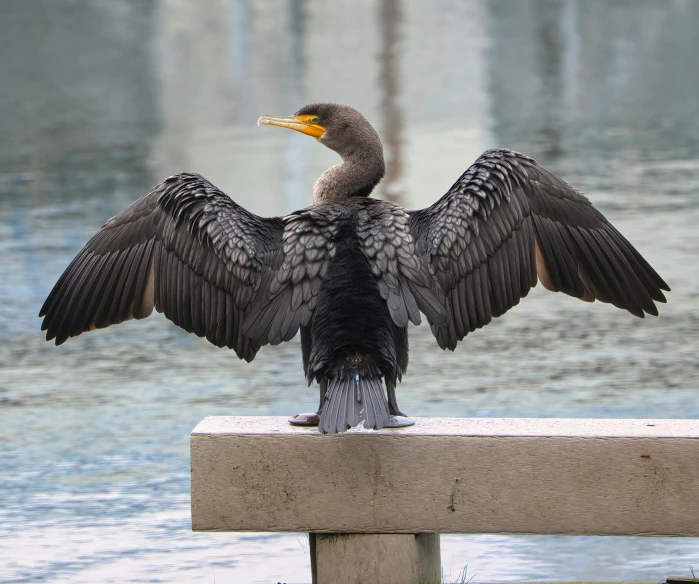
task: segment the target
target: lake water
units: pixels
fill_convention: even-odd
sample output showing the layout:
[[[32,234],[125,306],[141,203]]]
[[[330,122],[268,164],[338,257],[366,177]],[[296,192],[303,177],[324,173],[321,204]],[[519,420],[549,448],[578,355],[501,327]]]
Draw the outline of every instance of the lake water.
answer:
[[[622,417],[699,418],[699,85],[699,3],[688,0],[616,2],[478,0],[467,2],[342,1],[256,2],[240,0],[162,1],[25,0],[3,4],[0,28],[0,582],[106,583],[111,582],[310,582],[308,543],[304,534],[193,534],[189,514],[189,431],[206,415],[288,415],[315,407],[317,392],[303,383],[299,342],[263,349],[252,365],[183,332],[160,316],[81,336],[58,348],[44,341],[37,315],[44,298],[69,261],[98,228],[163,177],[183,170],[201,172],[247,208],[262,214],[282,214],[310,203],[314,178],[337,159],[304,135],[254,125],[260,113],[288,115],[307,102],[330,100],[348,103],[363,111],[382,133],[389,157],[389,180],[380,194],[400,199],[408,207],[426,206],[441,195],[482,150],[496,146],[520,149],[582,189],[659,271],[673,289],[658,318],[637,319],[608,305],[590,305],[537,288],[516,309],[466,339],[453,354],[441,352],[426,327],[412,329],[410,373],[399,388],[400,405],[408,414],[442,416]],[[485,535],[442,537],[444,573],[454,578],[465,565],[477,581],[660,581],[699,567],[699,539],[552,537]]]

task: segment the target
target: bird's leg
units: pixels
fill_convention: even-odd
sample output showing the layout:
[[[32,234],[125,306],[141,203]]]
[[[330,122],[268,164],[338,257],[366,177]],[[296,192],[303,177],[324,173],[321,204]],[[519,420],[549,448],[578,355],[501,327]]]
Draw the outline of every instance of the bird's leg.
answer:
[[[393,416],[400,416],[407,417],[399,408],[396,400],[395,389],[395,385],[387,380],[386,385],[387,389],[388,401],[389,413]]]
[[[386,378],[385,380],[388,399],[388,407],[390,416],[390,422],[384,427],[391,428],[397,428],[415,425],[415,421],[408,417],[399,409],[396,398],[395,391],[395,383]]]
[[[319,385],[319,392],[320,396],[319,403],[319,407],[317,412],[319,416],[323,408],[326,396],[327,390],[327,386],[328,382],[327,379],[322,379]]]
[[[325,396],[327,389],[327,379],[322,379],[319,385],[321,387],[319,392],[320,396],[318,411],[315,413],[303,413],[295,415],[288,420],[290,424],[298,426],[318,426],[320,421],[320,414],[325,400]]]

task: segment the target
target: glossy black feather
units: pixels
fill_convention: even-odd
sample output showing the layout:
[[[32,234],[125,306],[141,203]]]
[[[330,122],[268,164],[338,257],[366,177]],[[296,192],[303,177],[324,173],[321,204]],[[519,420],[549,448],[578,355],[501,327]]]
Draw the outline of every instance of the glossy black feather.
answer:
[[[320,431],[341,432],[363,420],[368,428],[383,428],[389,416],[384,384],[391,392],[408,367],[408,323],[419,324],[424,313],[440,347],[452,349],[467,335],[518,304],[539,279],[547,288],[579,298],[609,302],[638,316],[658,313],[654,302],[664,302],[667,285],[640,254],[581,193],[522,154],[507,150],[492,150],[483,154],[432,207],[410,212],[393,203],[366,197],[372,189],[365,185],[345,197],[336,196],[285,217],[263,218],[248,212],[199,175],[181,174],[169,178],[104,225],[66,269],[41,307],[42,329],[58,344],[83,332],[151,314],[153,307],[182,328],[207,339],[216,346],[233,348],[239,357],[251,361],[262,346],[291,340],[300,329],[304,370],[309,383],[317,379],[323,390]]]
[[[41,309],[48,341],[55,338],[58,344],[92,328],[101,328],[127,319],[147,316],[154,306],[184,329],[206,337],[215,345],[232,347],[242,358],[251,359],[259,346],[280,338],[291,338],[298,326],[299,317],[281,318],[285,331],[267,331],[267,335],[248,343],[239,333],[241,321],[256,306],[272,303],[277,296],[261,286],[274,280],[272,272],[279,269],[285,228],[289,222],[281,218],[263,219],[246,211],[199,175],[181,173],[164,181],[122,213],[111,219],[88,243],[60,278]],[[293,287],[293,281],[277,281],[279,292]],[[239,301],[233,306],[232,297]]]
[[[431,273],[449,299],[446,327],[427,317],[440,347],[452,349],[468,333],[490,322],[492,316],[500,316],[519,302],[541,278],[549,288],[575,297],[608,302],[641,317],[646,313],[658,314],[654,302],[665,302],[662,290],[669,290],[668,286],[624,237],[591,204],[587,197],[522,154],[508,150],[492,150],[486,152],[461,176],[444,197],[428,208],[410,213],[410,226],[420,258],[428,264]],[[538,247],[543,263],[537,264],[536,253]]]

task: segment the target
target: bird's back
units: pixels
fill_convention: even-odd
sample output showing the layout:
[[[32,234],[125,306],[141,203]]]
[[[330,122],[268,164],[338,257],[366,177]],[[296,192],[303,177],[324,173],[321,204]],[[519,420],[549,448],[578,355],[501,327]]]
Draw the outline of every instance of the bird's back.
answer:
[[[397,368],[397,355],[406,348],[396,346],[396,326],[392,320],[386,300],[381,294],[378,279],[367,256],[361,234],[367,210],[381,205],[382,201],[363,199],[330,205],[316,205],[307,211],[311,213],[319,213],[330,222],[327,232],[332,235],[332,256],[319,291],[310,327],[312,346],[308,361],[310,378],[319,378],[340,356],[364,354],[371,355],[377,367],[383,371],[392,371]],[[372,225],[378,242],[384,237],[383,230],[387,229],[378,222]]]

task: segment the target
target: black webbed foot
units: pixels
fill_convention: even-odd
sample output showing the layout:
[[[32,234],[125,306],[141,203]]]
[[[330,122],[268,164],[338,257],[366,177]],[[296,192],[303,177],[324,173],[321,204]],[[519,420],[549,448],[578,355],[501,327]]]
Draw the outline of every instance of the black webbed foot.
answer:
[[[311,427],[318,426],[320,422],[320,416],[318,412],[314,413],[303,413],[295,415],[288,419],[290,425]]]
[[[414,420],[406,416],[400,415],[393,415],[393,413],[390,417],[389,423],[384,426],[386,428],[399,428],[411,426],[415,424]]]
[[[320,420],[320,414],[325,400],[325,396],[327,389],[327,380],[322,380],[320,383],[319,407],[317,412],[313,413],[303,413],[295,415],[288,419],[288,421],[291,425],[309,427],[319,426]]]
[[[386,384],[387,389],[388,405],[389,412],[391,416],[390,421],[385,427],[390,428],[400,428],[414,425],[416,422],[404,414],[400,409],[397,404],[395,393],[395,384],[388,382]]]

